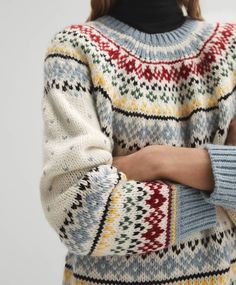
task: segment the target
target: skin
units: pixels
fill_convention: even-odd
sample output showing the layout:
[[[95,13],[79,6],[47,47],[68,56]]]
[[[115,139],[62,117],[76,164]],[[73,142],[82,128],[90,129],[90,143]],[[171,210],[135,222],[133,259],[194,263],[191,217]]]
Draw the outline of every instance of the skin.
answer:
[[[178,183],[184,184],[200,190],[213,191],[214,185],[214,178],[209,155],[206,149],[182,147],[176,147],[165,145],[150,145],[134,153],[123,156],[117,156],[113,157],[113,165],[126,174],[127,179],[133,179],[137,181],[149,181],[157,179],[166,179]],[[228,145],[236,145],[236,116],[231,120],[225,144]]]

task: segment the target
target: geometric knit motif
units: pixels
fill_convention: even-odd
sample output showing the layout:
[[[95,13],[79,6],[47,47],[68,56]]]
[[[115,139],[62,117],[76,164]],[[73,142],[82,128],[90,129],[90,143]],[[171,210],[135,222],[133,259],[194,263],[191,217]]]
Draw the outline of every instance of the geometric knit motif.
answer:
[[[127,284],[223,284],[228,284],[232,285],[235,281],[236,263],[236,228],[215,231],[209,230],[208,233],[201,234],[193,239],[187,239],[172,246],[158,251],[151,254],[141,254],[137,259],[137,255],[128,255],[123,257],[115,256],[104,256],[99,258],[86,256],[80,256],[68,253],[65,260],[65,267],[63,276],[65,285],[70,284]]]
[[[222,284],[233,285],[236,281],[236,146],[224,146],[230,121],[236,114],[236,23],[215,23],[201,22],[188,17],[181,27],[168,33],[146,34],[106,14],[93,21],[67,26],[55,34],[47,49],[44,62],[44,92],[42,100],[42,112],[44,125],[43,160],[43,169],[40,181],[40,194],[45,217],[68,250],[63,278],[63,285],[82,284],[86,285],[117,284]],[[125,174],[112,165],[112,156],[130,154],[152,144],[206,148],[209,152],[216,183],[211,194],[169,180],[137,181],[127,179]]]

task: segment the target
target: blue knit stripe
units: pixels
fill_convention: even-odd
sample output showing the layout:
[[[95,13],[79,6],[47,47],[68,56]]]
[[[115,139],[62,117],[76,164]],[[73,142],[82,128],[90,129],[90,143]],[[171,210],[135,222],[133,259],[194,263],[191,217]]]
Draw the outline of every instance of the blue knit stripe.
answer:
[[[215,205],[219,205],[224,207],[227,209],[236,209],[236,146],[228,145],[218,145],[209,143],[203,146],[208,152],[210,157],[213,174],[215,182],[214,188],[212,192],[204,191],[201,192],[202,195],[207,202]]]
[[[177,221],[176,236],[179,241],[187,237],[192,233],[206,229],[215,226],[217,222],[216,209],[215,205],[213,205],[205,201],[201,194],[201,191],[193,188],[186,185],[180,184],[176,184],[177,193]]]
[[[186,20],[182,26],[168,33],[157,33],[151,34],[143,32],[109,15],[104,15],[97,18],[96,21],[88,21],[85,25],[91,26],[105,34],[110,38],[111,38],[121,46],[136,54],[136,56],[152,60],[156,60],[160,59],[165,60],[177,60],[183,56],[191,55],[195,54],[212,33],[215,27],[211,22],[205,25],[201,22],[186,16]],[[173,45],[174,47],[170,52],[159,48]],[[147,48],[146,45],[154,47],[151,53]]]

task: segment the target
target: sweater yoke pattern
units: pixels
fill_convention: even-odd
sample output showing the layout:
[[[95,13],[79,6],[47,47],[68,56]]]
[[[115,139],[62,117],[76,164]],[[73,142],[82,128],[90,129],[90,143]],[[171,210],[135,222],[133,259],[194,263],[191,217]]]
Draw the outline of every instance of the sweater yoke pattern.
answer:
[[[40,184],[41,201],[46,218],[68,250],[63,276],[63,285],[81,284],[85,285],[118,284],[143,285],[172,284],[221,284],[236,285],[236,147],[224,145],[231,119],[236,115],[236,23],[202,22],[187,17],[182,26],[170,32],[150,34],[140,31],[109,15],[105,15],[89,22],[70,25],[55,33],[47,49],[44,61],[44,95],[42,99],[42,113],[44,121],[43,168]],[[216,185],[210,193],[168,180],[141,181],[129,180],[125,174],[112,165],[112,156],[127,155],[153,144],[198,148],[205,148],[209,153]]]

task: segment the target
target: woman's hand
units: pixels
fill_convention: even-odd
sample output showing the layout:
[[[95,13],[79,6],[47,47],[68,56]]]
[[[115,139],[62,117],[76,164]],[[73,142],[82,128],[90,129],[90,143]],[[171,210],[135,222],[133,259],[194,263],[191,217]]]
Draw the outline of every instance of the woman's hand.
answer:
[[[236,115],[231,121],[229,127],[228,133],[225,144],[228,145],[236,145]]]
[[[127,179],[132,179],[138,181],[150,181],[158,179],[167,179],[171,180],[204,190],[205,189],[210,189],[214,186],[213,179],[208,156],[206,151],[199,149],[169,147],[168,145],[149,145],[134,153],[123,156],[117,156],[113,157],[113,165],[126,174]],[[236,145],[236,115],[230,122],[228,133],[225,144],[232,145]],[[193,166],[190,165],[194,163],[194,172],[192,172]],[[204,184],[199,185],[200,181],[204,181]]]
[[[121,156],[117,156],[113,157],[113,161],[112,165],[114,165],[119,170],[125,173],[128,179],[139,181],[150,181],[161,178],[161,173],[160,162],[162,150],[166,147],[163,145],[149,145],[134,153],[127,155]]]

